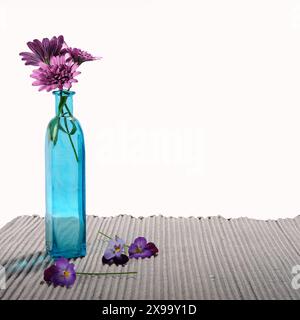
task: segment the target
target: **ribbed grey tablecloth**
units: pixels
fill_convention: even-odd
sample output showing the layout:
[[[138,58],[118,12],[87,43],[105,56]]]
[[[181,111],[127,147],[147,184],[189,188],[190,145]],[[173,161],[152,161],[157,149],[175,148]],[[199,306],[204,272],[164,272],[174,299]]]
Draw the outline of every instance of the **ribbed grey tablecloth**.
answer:
[[[49,286],[43,282],[43,270],[52,263],[44,250],[44,219],[37,216],[21,216],[13,220],[0,230],[0,264],[6,268],[7,285],[6,290],[0,290],[0,299],[300,299],[300,289],[294,290],[291,284],[293,278],[292,269],[294,265],[300,265],[300,216],[293,219],[284,219],[265,221],[242,218],[228,220],[221,217],[201,218],[177,218],[158,216],[135,218],[126,214],[115,217],[104,217],[88,216],[87,225],[88,255],[84,258],[75,260],[77,271],[94,272],[139,271],[136,276],[78,276],[74,286],[70,289]],[[118,235],[128,243],[138,236],[143,236],[157,245],[160,251],[156,258],[132,260],[124,267],[102,265],[101,259],[107,244],[98,232],[100,230],[109,235]]]

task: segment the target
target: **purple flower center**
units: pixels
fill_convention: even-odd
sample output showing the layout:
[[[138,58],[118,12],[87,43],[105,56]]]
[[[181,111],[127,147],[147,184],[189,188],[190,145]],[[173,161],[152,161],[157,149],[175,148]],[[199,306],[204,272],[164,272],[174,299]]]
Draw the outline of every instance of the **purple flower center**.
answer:
[[[71,274],[69,271],[65,270],[63,273],[65,278],[69,278]]]
[[[115,252],[120,252],[121,250],[121,246],[119,245],[117,246],[115,246]]]
[[[143,251],[143,249],[141,247],[137,246],[135,250],[135,253],[142,253]]]

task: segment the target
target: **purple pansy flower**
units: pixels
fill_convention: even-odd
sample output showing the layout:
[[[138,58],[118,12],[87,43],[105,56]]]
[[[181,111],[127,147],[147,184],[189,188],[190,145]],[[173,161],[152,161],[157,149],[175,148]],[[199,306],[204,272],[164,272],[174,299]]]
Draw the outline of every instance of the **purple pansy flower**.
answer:
[[[142,237],[139,237],[134,240],[134,241],[129,247],[129,251],[128,249],[129,254],[129,258],[142,258],[151,257],[152,255],[156,255],[158,252],[158,250],[154,243],[150,242],[148,244],[146,238]]]
[[[32,79],[33,78],[37,80],[32,83],[33,86],[40,86],[39,91],[44,90],[48,91],[48,92],[57,88],[60,90],[63,90],[63,88],[70,89],[73,83],[78,81],[75,77],[81,73],[77,71],[78,65],[70,62],[66,62],[65,57],[63,56],[59,56],[57,57],[51,57],[50,65],[40,62],[38,69],[35,69],[31,75]]]
[[[118,265],[123,265],[128,262],[129,258],[125,254],[125,248],[124,250],[125,243],[123,240],[116,236],[114,240],[110,240],[106,249],[104,255],[102,259],[103,263],[110,264],[110,265],[114,263]]]
[[[44,271],[44,279],[47,283],[51,284],[51,283],[55,286],[66,286],[67,288],[71,287],[74,283],[76,279],[76,275],[75,268],[74,264],[69,262],[67,259],[63,258],[59,258],[56,262]]]
[[[67,58],[66,62],[67,61],[72,61],[78,64],[79,65],[87,61],[92,61],[97,60],[102,58],[100,57],[95,57],[93,56],[89,53],[80,49],[76,48],[67,47],[62,50],[63,53],[66,54]]]
[[[50,40],[47,38],[45,38],[41,41],[37,39],[33,40],[32,42],[28,42],[27,45],[32,52],[21,52],[22,60],[25,61],[25,65],[39,66],[39,63],[42,62],[50,65],[51,58],[57,56],[61,55],[61,50],[63,46],[64,41],[64,37],[61,35],[57,37],[55,36]]]

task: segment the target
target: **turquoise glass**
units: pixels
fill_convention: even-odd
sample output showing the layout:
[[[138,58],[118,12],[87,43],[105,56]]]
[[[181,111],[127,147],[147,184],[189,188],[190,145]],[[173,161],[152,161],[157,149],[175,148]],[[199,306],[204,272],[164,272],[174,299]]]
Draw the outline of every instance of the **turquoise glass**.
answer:
[[[46,249],[49,255],[54,258],[62,257],[69,258],[81,257],[86,255],[86,220],[85,197],[85,148],[83,131],[77,119],[73,117],[73,96],[76,92],[65,91],[54,91],[56,110],[56,115],[49,123],[47,129],[45,143],[45,166],[46,188],[46,215],[45,219],[46,243]]]

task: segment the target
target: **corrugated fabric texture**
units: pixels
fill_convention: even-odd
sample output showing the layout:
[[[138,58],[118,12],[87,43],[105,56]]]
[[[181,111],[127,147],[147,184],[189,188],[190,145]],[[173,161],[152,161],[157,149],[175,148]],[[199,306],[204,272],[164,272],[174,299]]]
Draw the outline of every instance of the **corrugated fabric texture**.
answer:
[[[139,271],[135,276],[78,276],[74,286],[69,289],[49,286],[43,282],[43,270],[53,262],[46,255],[44,249],[44,219],[37,216],[20,216],[9,223],[0,230],[0,264],[6,268],[7,285],[6,290],[0,290],[0,299],[300,299],[300,290],[292,289],[292,267],[300,264],[300,216],[293,219],[283,219],[266,221],[241,218],[228,220],[221,217],[201,218],[177,218],[158,216],[135,218],[126,214],[115,217],[105,217],[87,216],[88,255],[84,258],[75,260],[76,270],[83,272],[102,272]],[[98,232],[99,230],[109,235],[118,235],[129,243],[137,236],[143,236],[157,245],[160,251],[158,257],[142,260],[130,260],[126,266],[111,266],[103,265],[101,259],[107,243]]]

